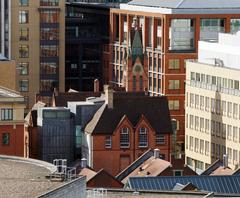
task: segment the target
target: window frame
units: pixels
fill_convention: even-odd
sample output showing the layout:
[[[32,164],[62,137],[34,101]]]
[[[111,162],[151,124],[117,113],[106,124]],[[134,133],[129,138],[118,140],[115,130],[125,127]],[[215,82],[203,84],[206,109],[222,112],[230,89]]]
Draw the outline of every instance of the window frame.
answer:
[[[138,133],[139,139],[139,143],[138,141],[139,145],[139,148],[144,148],[148,147],[148,129],[145,127],[140,127],[138,132],[140,133]]]
[[[120,148],[129,148],[130,146],[130,129],[127,127],[123,127],[120,131]]]

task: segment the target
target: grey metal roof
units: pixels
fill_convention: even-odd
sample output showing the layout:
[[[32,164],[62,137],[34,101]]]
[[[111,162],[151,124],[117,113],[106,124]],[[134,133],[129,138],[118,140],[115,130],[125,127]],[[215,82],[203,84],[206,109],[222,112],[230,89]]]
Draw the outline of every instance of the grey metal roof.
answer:
[[[240,8],[240,0],[133,0],[127,4],[132,5],[140,6],[155,7],[164,8],[177,9],[223,9],[233,9]]]
[[[199,190],[217,193],[226,194],[239,194],[240,192],[240,177],[238,176],[177,176],[179,177],[169,176],[162,177],[157,176],[159,177],[133,177],[129,178],[127,186],[131,189],[140,190],[160,190],[169,191],[173,190],[177,183],[184,185],[190,183],[195,186]]]

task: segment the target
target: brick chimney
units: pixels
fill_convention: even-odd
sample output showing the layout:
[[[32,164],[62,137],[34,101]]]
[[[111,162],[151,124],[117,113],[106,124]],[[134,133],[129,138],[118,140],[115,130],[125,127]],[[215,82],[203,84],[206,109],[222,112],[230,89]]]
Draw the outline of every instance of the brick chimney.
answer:
[[[95,94],[97,92],[99,92],[99,81],[100,80],[96,79],[94,81],[94,90]]]
[[[104,85],[105,99],[106,97],[105,102],[108,106],[109,109],[112,109],[113,107],[113,89],[108,85]]]

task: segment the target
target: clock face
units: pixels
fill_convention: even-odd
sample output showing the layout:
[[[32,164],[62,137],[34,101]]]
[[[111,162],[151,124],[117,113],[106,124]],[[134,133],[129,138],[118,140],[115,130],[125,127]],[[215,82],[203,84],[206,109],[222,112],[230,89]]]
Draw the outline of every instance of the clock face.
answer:
[[[138,74],[142,74],[143,70],[143,68],[141,64],[135,64],[133,68],[133,72],[135,75]]]

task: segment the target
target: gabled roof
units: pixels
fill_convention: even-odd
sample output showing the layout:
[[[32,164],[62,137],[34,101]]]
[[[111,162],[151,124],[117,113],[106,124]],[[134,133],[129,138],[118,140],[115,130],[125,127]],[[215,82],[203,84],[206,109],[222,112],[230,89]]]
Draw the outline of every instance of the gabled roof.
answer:
[[[157,132],[155,133],[165,134],[172,133],[171,121],[167,98],[165,96],[157,97],[151,97],[135,93],[117,92],[113,92],[113,108],[108,108],[108,105],[104,104],[96,113],[91,121],[87,125],[85,128],[85,132],[95,134],[113,134],[113,133],[123,116],[125,115],[134,127],[138,123],[139,119],[144,115],[153,129]]]
[[[240,1],[238,0],[132,0],[132,1],[127,4],[130,5],[144,6],[155,7],[165,8],[178,9],[212,9],[225,8],[223,9],[230,8],[228,9],[240,8]]]
[[[128,181],[127,185],[130,189],[149,190],[158,190],[169,191],[173,190],[173,189],[177,183],[184,185],[190,183],[195,186],[198,190],[203,191],[226,194],[239,194],[240,192],[240,177],[238,176],[182,176],[177,177],[169,176],[161,177],[157,176],[159,177],[130,177]]]

